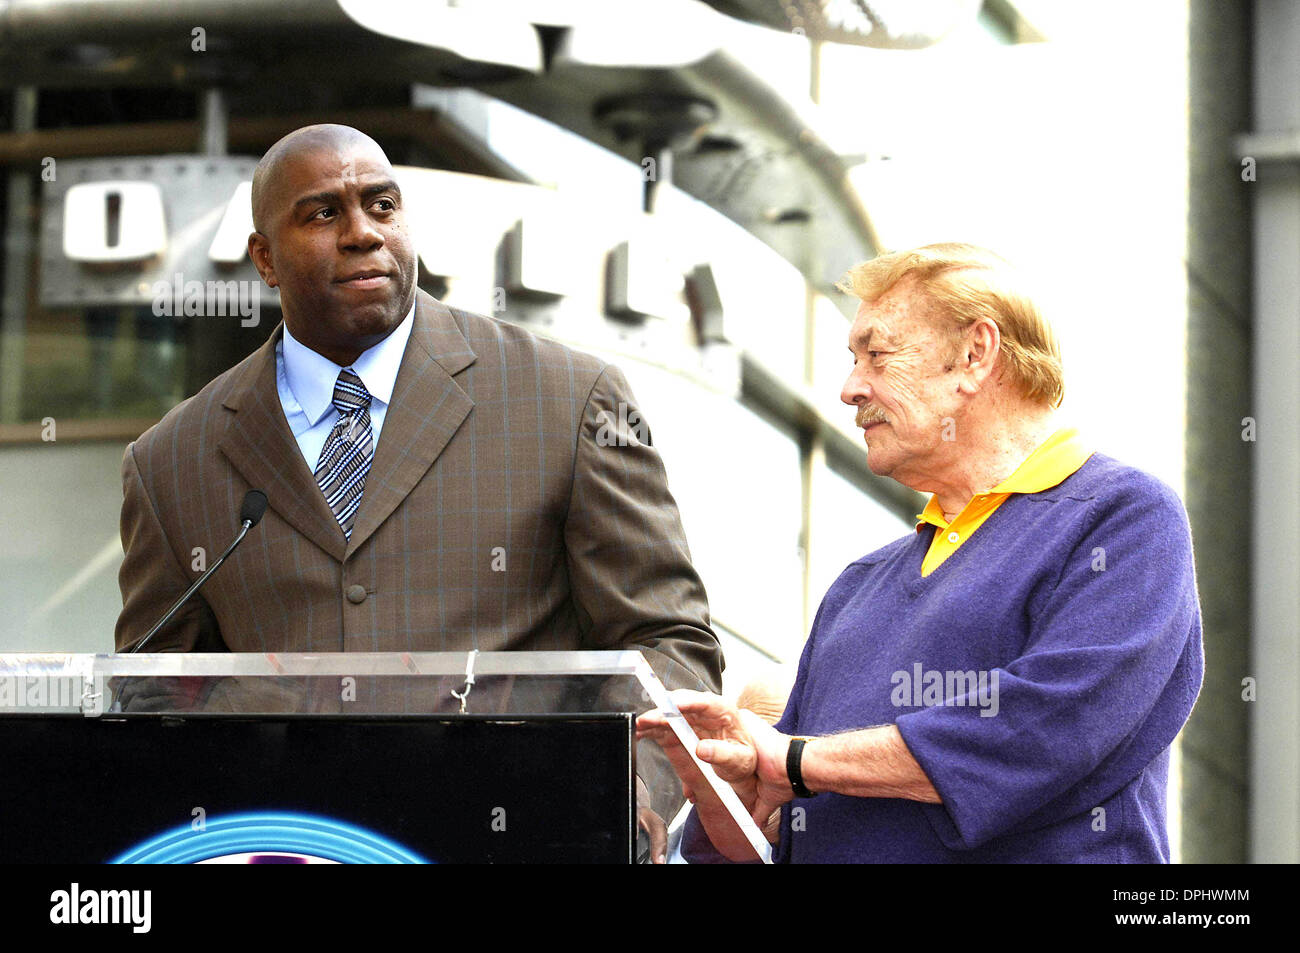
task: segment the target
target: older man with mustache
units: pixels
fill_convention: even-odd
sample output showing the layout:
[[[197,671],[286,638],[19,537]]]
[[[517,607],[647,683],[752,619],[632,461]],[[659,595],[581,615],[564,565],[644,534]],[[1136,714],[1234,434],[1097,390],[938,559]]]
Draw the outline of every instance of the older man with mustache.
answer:
[[[676,702],[702,739],[695,754],[731,783],[786,862],[1157,862],[1169,859],[1165,804],[1170,745],[1193,708],[1203,673],[1200,617],[1187,518],[1178,496],[1155,478],[1095,451],[1056,419],[1064,388],[1059,350],[1050,327],[1006,261],[973,245],[941,244],[883,256],[851,270],[843,288],[862,300],[848,339],[854,365],[840,398],[856,408],[872,471],[931,495],[914,532],[850,564],[828,591],[816,616],[784,714],[775,727],[711,694],[678,691]],[[753,860],[753,851],[658,712],[639,720],[639,733],[661,743],[696,804],[683,841],[688,860]]]

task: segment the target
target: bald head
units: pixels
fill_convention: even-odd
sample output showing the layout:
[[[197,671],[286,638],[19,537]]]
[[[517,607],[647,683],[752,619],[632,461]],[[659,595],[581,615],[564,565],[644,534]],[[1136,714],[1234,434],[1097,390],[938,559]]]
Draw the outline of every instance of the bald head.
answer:
[[[284,136],[269,148],[254,171],[251,195],[254,229],[266,235],[282,195],[282,170],[295,159],[318,151],[340,152],[349,148],[373,150],[386,166],[389,162],[382,149],[371,137],[352,127],[336,124],[319,124],[300,128]]]
[[[347,367],[362,353],[391,333],[411,310],[416,291],[417,257],[407,229],[401,191],[391,164],[377,143],[356,129],[339,125],[318,125],[300,128],[272,145],[255,170],[251,197],[255,231],[248,238],[249,254],[267,286],[278,289],[286,329],[298,341],[342,367]]]

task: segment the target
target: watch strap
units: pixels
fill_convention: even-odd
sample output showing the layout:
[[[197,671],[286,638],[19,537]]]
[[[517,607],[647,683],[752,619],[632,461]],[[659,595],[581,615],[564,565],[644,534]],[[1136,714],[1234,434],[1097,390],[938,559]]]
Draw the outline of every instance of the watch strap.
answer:
[[[801,761],[803,749],[810,738],[796,736],[791,739],[787,752],[786,765],[787,772],[795,797],[808,798],[816,796],[816,792],[809,790],[803,780],[801,769]]]

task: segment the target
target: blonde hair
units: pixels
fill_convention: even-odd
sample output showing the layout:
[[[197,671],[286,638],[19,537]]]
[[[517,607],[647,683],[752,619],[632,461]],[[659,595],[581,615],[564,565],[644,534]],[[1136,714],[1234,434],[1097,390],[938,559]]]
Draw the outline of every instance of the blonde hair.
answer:
[[[905,279],[913,279],[916,289],[941,319],[948,321],[953,334],[960,334],[977,321],[986,318],[993,321],[999,329],[1006,373],[1027,399],[1059,407],[1064,395],[1062,358],[1054,332],[1008,262],[987,249],[963,243],[941,243],[883,255],[853,267],[836,286],[842,291],[873,303]]]

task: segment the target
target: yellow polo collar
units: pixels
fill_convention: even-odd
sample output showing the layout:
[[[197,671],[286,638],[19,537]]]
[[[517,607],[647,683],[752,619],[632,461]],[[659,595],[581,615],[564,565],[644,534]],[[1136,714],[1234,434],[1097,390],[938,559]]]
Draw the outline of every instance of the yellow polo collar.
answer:
[[[917,533],[927,524],[938,528],[922,566],[922,575],[927,576],[960,546],[1011,494],[1040,492],[1058,485],[1080,468],[1095,451],[1082,440],[1077,428],[1066,428],[1057,431],[1030,454],[1012,475],[988,492],[975,495],[949,524],[935,496],[931,497],[922,513],[917,515]]]

